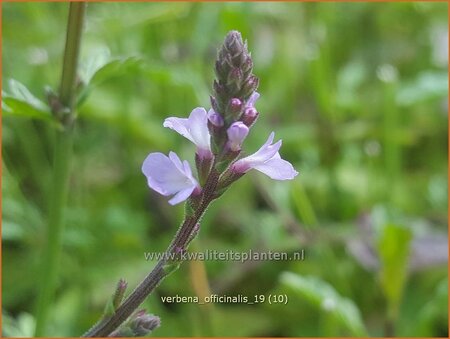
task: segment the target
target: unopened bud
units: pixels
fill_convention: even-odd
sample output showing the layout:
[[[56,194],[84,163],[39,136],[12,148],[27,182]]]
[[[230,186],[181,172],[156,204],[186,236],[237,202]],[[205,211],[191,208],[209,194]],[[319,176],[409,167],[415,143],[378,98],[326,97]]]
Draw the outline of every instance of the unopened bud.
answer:
[[[146,314],[144,309],[136,314],[136,317],[131,321],[130,326],[133,332],[137,336],[142,336],[146,335],[150,332],[159,327],[161,323],[160,318],[151,314]]]
[[[232,69],[228,76],[227,83],[229,85],[233,84],[234,85],[238,88],[241,88],[241,83],[243,79],[243,75],[242,71],[238,68],[233,68],[235,69]]]
[[[224,125],[224,120],[220,114],[216,112],[211,108],[208,113],[208,129],[211,136],[211,149],[214,155],[220,153],[222,145],[226,142],[226,135]]]
[[[127,287],[127,283],[124,279],[120,279],[117,285],[115,293],[113,297],[113,305],[115,310],[119,307],[122,301]]]
[[[230,66],[225,62],[221,62],[220,60],[216,60],[215,67],[215,72],[219,80],[226,81],[228,72],[229,72],[230,68]]]
[[[245,77],[248,77],[251,73],[253,69],[253,62],[251,57],[250,54],[249,54],[245,59],[242,64],[242,69],[244,73]]]
[[[145,336],[155,329],[160,326],[161,322],[160,318],[152,314],[147,314],[145,310],[141,310],[133,314],[127,322],[118,329],[112,332],[108,337],[140,337]]]
[[[210,96],[210,100],[211,104],[213,110],[217,112],[217,111],[221,110],[220,109],[219,105],[215,97],[214,96]]]
[[[215,79],[213,83],[213,88],[215,93],[215,97],[218,98],[223,98],[225,95],[226,97],[226,92],[224,86],[217,81]]]
[[[221,127],[224,125],[224,121],[221,115],[218,113],[213,109],[210,109],[208,113],[208,119],[213,125],[217,127]]]
[[[247,136],[249,132],[249,128],[243,123],[239,121],[234,123],[227,129],[228,142],[228,146],[233,152],[240,151],[243,142]]]
[[[259,114],[255,108],[253,107],[250,107],[246,108],[243,115],[242,116],[242,121],[247,127],[251,127],[253,125],[257,118]]]
[[[242,111],[243,104],[241,100],[237,98],[232,98],[229,103],[228,112],[230,112],[237,120],[240,116]]]
[[[236,31],[230,31],[227,35],[225,39],[224,44],[225,48],[233,55],[239,54],[242,53],[244,46],[240,32]]]
[[[257,89],[259,84],[259,80],[256,76],[252,75],[245,81],[241,92],[242,96],[242,97],[246,98],[250,97],[253,93]]]

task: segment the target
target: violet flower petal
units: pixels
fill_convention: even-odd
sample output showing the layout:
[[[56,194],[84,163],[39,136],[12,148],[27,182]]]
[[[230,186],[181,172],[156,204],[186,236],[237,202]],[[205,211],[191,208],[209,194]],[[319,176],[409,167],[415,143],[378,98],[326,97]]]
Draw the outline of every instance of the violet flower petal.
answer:
[[[182,162],[174,152],[170,152],[168,157],[162,153],[156,152],[158,153],[150,153],[144,161],[142,168],[142,172],[147,178],[148,186],[157,192],[165,196],[174,195],[174,197],[168,202],[173,205],[176,204],[187,199],[198,185],[197,181],[193,178],[191,169],[187,161]]]
[[[166,119],[163,124],[164,127],[167,127],[177,132],[188,139],[196,145],[198,149],[205,151],[210,151],[210,136],[207,124],[207,113],[205,109],[201,107],[197,107],[192,111],[187,119],[185,118],[170,117]]]
[[[277,180],[292,180],[298,173],[288,161],[281,159],[281,158],[278,152],[283,142],[280,140],[274,144],[272,144],[274,137],[274,131],[269,136],[267,140],[259,150],[253,154],[237,161],[232,166],[232,170],[233,170],[239,173],[245,173],[251,169],[255,169],[267,175],[271,178]]]
[[[293,168],[292,164],[285,160],[280,157],[279,153],[276,153],[274,157],[273,157],[265,163],[254,166],[253,168],[267,175],[272,179],[277,180],[291,180],[299,173]]]
[[[170,205],[175,205],[183,201],[184,201],[191,195],[195,188],[195,185],[192,189],[192,187],[182,190],[177,193],[168,201]]]
[[[256,101],[259,99],[260,95],[258,92],[254,92],[249,98],[246,103],[246,108],[254,107]]]
[[[254,165],[259,163],[263,163],[273,157],[279,150],[283,142],[280,140],[274,144],[272,144],[274,137],[274,131],[269,136],[265,143],[260,147],[260,149],[253,154],[247,157],[237,161],[236,163],[240,162],[244,164],[248,163]]]
[[[207,116],[209,120],[214,126],[219,127],[223,126],[224,125],[224,121],[221,115],[216,112],[215,112],[212,108],[208,111]]]

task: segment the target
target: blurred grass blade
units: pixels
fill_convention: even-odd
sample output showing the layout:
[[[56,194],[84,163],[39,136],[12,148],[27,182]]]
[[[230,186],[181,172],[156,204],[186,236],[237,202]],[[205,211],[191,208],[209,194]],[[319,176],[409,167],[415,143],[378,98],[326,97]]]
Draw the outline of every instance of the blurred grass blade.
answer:
[[[360,311],[352,300],[340,296],[336,290],[330,285],[324,281],[316,277],[310,276],[303,276],[289,272],[284,272],[281,276],[281,284],[294,291],[298,297],[306,299],[323,312],[327,313],[335,318],[335,320],[353,336],[364,337],[368,336],[368,333],[361,318]]]
[[[395,320],[396,318],[406,278],[410,244],[412,233],[408,228],[393,224],[386,224],[381,230],[377,245],[381,263],[380,280],[383,291],[386,296],[389,306],[389,315],[390,319]]]
[[[415,329],[414,333],[418,336],[426,337],[433,333],[433,329],[439,325],[439,322],[446,323],[448,318],[448,278],[445,278],[438,284],[434,292],[430,297],[430,300],[421,308],[417,314],[417,321],[415,325]]]
[[[300,218],[304,224],[310,228],[314,228],[318,226],[318,221],[313,207],[311,202],[304,188],[303,184],[298,181],[295,181],[292,183],[293,189],[291,190],[292,194],[292,199],[294,203],[294,207]]]
[[[428,101],[438,99],[447,100],[445,99],[448,95],[448,72],[432,72],[428,71],[420,73],[415,80],[404,84],[399,90],[396,99],[397,104],[404,106],[409,106]]]

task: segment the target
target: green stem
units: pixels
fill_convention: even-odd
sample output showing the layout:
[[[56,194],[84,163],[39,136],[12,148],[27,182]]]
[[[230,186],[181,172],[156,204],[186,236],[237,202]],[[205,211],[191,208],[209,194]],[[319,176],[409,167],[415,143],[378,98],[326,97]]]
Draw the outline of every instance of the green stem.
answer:
[[[68,184],[68,177],[72,145],[72,131],[58,131],[56,136],[54,154],[53,185],[51,195],[49,217],[46,239],[46,243],[42,259],[42,268],[41,270],[42,278],[36,313],[36,323],[35,336],[44,336],[50,305],[52,301],[56,285],[61,251],[61,241],[63,229],[63,210],[66,203]]]
[[[63,66],[59,96],[61,103],[72,109],[74,100],[76,96],[75,93],[78,61],[81,42],[81,38],[86,7],[86,3],[82,2],[70,2],[69,14],[67,30],[66,43],[64,55]]]
[[[75,115],[73,105],[76,94],[76,74],[82,29],[86,3],[70,3],[68,24],[59,99],[62,104],[70,110],[61,121],[63,127],[55,133],[52,185],[50,200],[46,241],[43,252],[41,273],[42,277],[36,309],[36,323],[35,336],[40,337],[45,335],[47,322],[57,283],[64,223],[64,211],[67,199],[68,191],[69,172],[72,153],[73,133],[73,123]]]

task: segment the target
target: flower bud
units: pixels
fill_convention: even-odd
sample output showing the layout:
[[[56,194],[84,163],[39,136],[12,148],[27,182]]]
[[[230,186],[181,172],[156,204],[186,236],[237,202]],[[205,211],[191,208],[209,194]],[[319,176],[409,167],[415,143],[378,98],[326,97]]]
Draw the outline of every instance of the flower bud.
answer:
[[[136,336],[142,336],[146,335],[150,332],[159,327],[161,323],[160,318],[151,314],[146,314],[145,309],[136,314],[135,318],[130,324],[131,329],[132,329]]]
[[[259,83],[259,79],[256,76],[252,75],[245,81],[245,82],[241,91],[242,97],[244,97],[246,99],[252,95],[254,91],[258,88]]]
[[[220,109],[219,104],[214,96],[210,96],[210,100],[212,108],[215,112],[218,112]]]
[[[224,42],[224,46],[226,50],[230,52],[233,56],[242,53],[244,49],[244,44],[242,40],[241,34],[237,31],[230,31],[227,35]]]
[[[230,101],[230,109],[234,112],[240,111],[240,110],[242,107],[242,101],[238,98],[232,98]]]
[[[211,108],[208,113],[208,126],[209,132],[211,136],[211,141],[212,151],[214,155],[220,153],[222,147],[226,141],[226,135],[224,125],[225,124],[224,120],[220,114],[216,112]]]
[[[250,75],[253,69],[253,63],[252,59],[250,55],[247,55],[245,59],[242,64],[242,69],[244,73],[246,79],[249,75]]]
[[[244,112],[241,119],[244,124],[248,127],[250,128],[256,120],[257,119],[259,114],[255,108],[253,107],[247,107]]]
[[[229,103],[228,107],[228,111],[236,120],[240,117],[242,110],[243,104],[241,100],[237,98],[232,98]]]
[[[214,81],[213,85],[215,102],[212,102],[213,109],[220,114],[224,120],[227,127],[234,122],[241,119],[245,107],[249,98],[255,91],[258,86],[258,79],[252,74],[253,68],[253,62],[247,47],[247,42],[244,42],[239,32],[235,31],[230,31],[227,35],[222,46],[219,50],[215,66],[215,70],[218,80]],[[222,135],[226,138],[226,130],[224,130]]]
[[[160,326],[161,322],[160,318],[152,314],[147,314],[145,310],[141,310],[133,314],[127,322],[109,335],[109,337],[140,337],[145,336],[155,329]]]
[[[217,98],[221,98],[225,96],[226,96],[226,92],[224,86],[220,83],[218,81],[214,80],[213,85],[213,89],[215,93],[215,97]]]
[[[235,85],[238,89],[241,88],[242,84],[241,84],[243,79],[243,75],[242,71],[238,68],[233,68],[235,69],[232,69],[228,76],[227,83],[227,85]]]
[[[117,285],[116,290],[113,297],[113,305],[115,310],[119,307],[122,301],[128,284],[127,283],[124,279],[120,279]]]
[[[247,51],[247,45],[248,44],[244,43],[243,47],[240,53],[235,54],[231,56],[231,58],[234,66],[235,65],[238,67],[242,67],[242,66],[246,59],[248,54]]]
[[[216,60],[215,64],[215,68],[214,68],[216,75],[219,80],[223,80],[226,79],[227,72],[223,64],[218,60]]]
[[[213,125],[217,127],[221,127],[224,125],[224,121],[221,115],[218,113],[213,109],[208,111],[208,119]]]
[[[239,121],[234,123],[227,129],[228,143],[228,147],[233,151],[240,151],[242,143],[248,134],[249,130],[249,128],[243,123]]]

